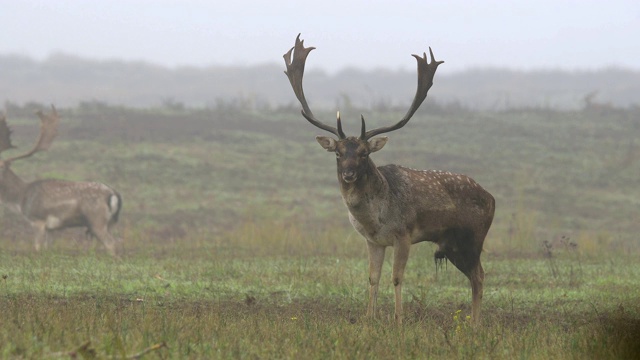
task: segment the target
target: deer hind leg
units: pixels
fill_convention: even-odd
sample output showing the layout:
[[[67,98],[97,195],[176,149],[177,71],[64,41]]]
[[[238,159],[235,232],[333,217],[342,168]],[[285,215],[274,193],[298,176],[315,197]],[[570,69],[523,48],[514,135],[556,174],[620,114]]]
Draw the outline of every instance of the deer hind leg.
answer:
[[[440,249],[437,251],[443,251],[450,262],[454,264],[470,281],[472,292],[472,320],[475,324],[479,323],[481,302],[482,302],[483,290],[484,272],[480,260],[481,245],[482,241],[478,242],[473,232],[465,229],[452,229],[444,233],[444,242],[440,244]]]
[[[480,311],[483,294],[484,271],[481,264],[480,259],[478,259],[477,265],[467,276],[470,280],[472,291],[472,320],[475,325],[479,324],[480,320]]]
[[[88,232],[92,234],[103,244],[109,254],[117,258],[117,251],[116,246],[119,241],[109,233],[109,224],[111,220],[111,213],[106,209],[99,208],[105,212],[96,210],[95,212],[90,213],[86,216],[88,223]]]
[[[102,243],[105,247],[108,253],[113,257],[117,257],[117,251],[116,246],[118,241],[109,233],[106,227],[102,228],[90,230]]]
[[[402,283],[404,275],[404,271],[408,260],[411,242],[397,241],[394,247],[394,258],[392,280],[394,285],[395,299],[395,309],[394,316],[397,325],[401,325],[403,316],[402,295]]]
[[[369,257],[369,299],[366,316],[374,319],[376,312],[377,295],[379,286],[379,282],[381,275],[381,271],[384,260],[385,252],[386,247],[367,242]]]

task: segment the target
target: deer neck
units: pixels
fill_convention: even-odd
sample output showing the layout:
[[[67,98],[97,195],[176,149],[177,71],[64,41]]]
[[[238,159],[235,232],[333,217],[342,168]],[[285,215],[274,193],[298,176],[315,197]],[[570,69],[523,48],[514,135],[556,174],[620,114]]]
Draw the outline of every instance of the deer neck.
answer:
[[[384,177],[377,168],[372,160],[369,158],[367,167],[354,183],[346,183],[338,173],[338,175],[341,187],[341,191],[343,199],[351,214],[358,218],[360,213],[367,214],[371,214],[372,207],[379,207],[386,199],[388,191],[388,183]]]
[[[2,180],[0,182],[0,201],[14,211],[20,212],[23,198],[27,188],[27,184],[8,167],[3,170]]]

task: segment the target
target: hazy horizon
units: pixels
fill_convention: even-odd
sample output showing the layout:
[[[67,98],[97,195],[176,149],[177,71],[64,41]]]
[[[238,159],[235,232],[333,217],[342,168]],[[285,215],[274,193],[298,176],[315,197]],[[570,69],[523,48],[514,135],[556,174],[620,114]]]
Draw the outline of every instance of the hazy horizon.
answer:
[[[317,47],[308,61],[308,68],[336,72],[346,68],[404,70],[414,69],[415,61],[408,55],[433,49],[437,59],[445,61],[447,73],[481,67],[495,67],[513,70],[594,70],[611,67],[640,70],[640,45],[632,36],[640,33],[640,2],[623,0],[609,1],[488,1],[480,2],[456,1],[429,4],[422,1],[329,1],[302,5],[281,0],[265,3],[249,0],[215,4],[204,1],[112,1],[107,3],[94,0],[79,2],[67,0],[51,2],[29,0],[25,1],[1,1],[3,30],[0,34],[0,54],[25,56],[40,62],[57,53],[98,61],[139,61],[166,67],[250,66],[282,63],[282,54],[292,46],[296,35],[301,32],[306,45]]]

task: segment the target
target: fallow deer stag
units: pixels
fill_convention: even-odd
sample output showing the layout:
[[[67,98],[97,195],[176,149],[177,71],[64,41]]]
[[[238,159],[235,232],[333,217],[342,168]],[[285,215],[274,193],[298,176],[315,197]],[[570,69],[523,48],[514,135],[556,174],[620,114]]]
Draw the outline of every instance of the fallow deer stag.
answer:
[[[37,113],[41,121],[40,135],[35,145],[29,152],[7,159],[0,159],[0,201],[12,210],[23,215],[32,225],[37,232],[35,239],[35,250],[48,246],[50,240],[49,231],[72,227],[86,227],[88,233],[98,238],[104,245],[109,253],[115,256],[117,240],[108,231],[111,225],[117,222],[122,203],[120,194],[107,185],[95,182],[78,182],[52,179],[38,180],[27,184],[9,168],[14,161],[30,157],[40,151],[48,150],[57,134],[59,119],[56,109],[52,106],[52,114]],[[13,148],[11,141],[11,131],[7,125],[4,115],[0,117],[0,153]]]
[[[378,287],[386,247],[392,246],[394,250],[392,277],[395,293],[395,317],[397,324],[402,324],[402,284],[405,267],[408,260],[411,245],[425,241],[436,243],[438,247],[434,255],[436,262],[448,258],[470,281],[472,292],[472,318],[475,323],[479,322],[480,309],[483,292],[484,273],[480,259],[483,243],[493,219],[495,204],[494,197],[468,176],[433,170],[416,170],[396,165],[376,166],[369,155],[381,149],[387,142],[387,137],[374,136],[400,129],[409,121],[426,97],[437,68],[443,62],[435,60],[430,48],[431,63],[426,54],[422,56],[412,55],[417,59],[418,71],[418,81],[417,92],[408,111],[401,120],[394,125],[366,131],[364,117],[361,115],[361,132],[359,137],[346,136],[342,129],[339,112],[337,118],[337,128],[321,122],[312,113],[305,98],[302,82],[306,58],[313,47],[305,48],[299,34],[293,47],[284,56],[287,75],[296,96],[302,106],[302,116],[316,127],[334,134],[338,139],[319,135],[315,138],[323,148],[337,155],[337,173],[343,200],[348,209],[350,221],[354,227],[366,240],[369,256],[369,299],[366,316],[375,317]]]

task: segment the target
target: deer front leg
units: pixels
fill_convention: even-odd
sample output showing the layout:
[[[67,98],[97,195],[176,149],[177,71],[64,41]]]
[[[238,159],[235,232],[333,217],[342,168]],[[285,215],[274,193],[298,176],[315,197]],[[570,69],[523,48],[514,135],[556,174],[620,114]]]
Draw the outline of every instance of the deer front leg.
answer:
[[[36,251],[40,251],[44,246],[46,248],[48,244],[46,226],[45,228],[46,223],[33,223],[33,228],[36,232],[34,240],[34,246]]]
[[[402,300],[402,284],[405,268],[408,260],[411,243],[408,241],[399,240],[394,245],[394,258],[392,278],[395,294],[395,312],[394,314],[397,326],[402,324],[403,311]]]
[[[384,260],[385,252],[385,247],[368,242],[367,241],[369,256],[369,299],[367,311],[367,317],[374,318],[376,313],[376,305],[379,282],[381,275],[381,271]]]

